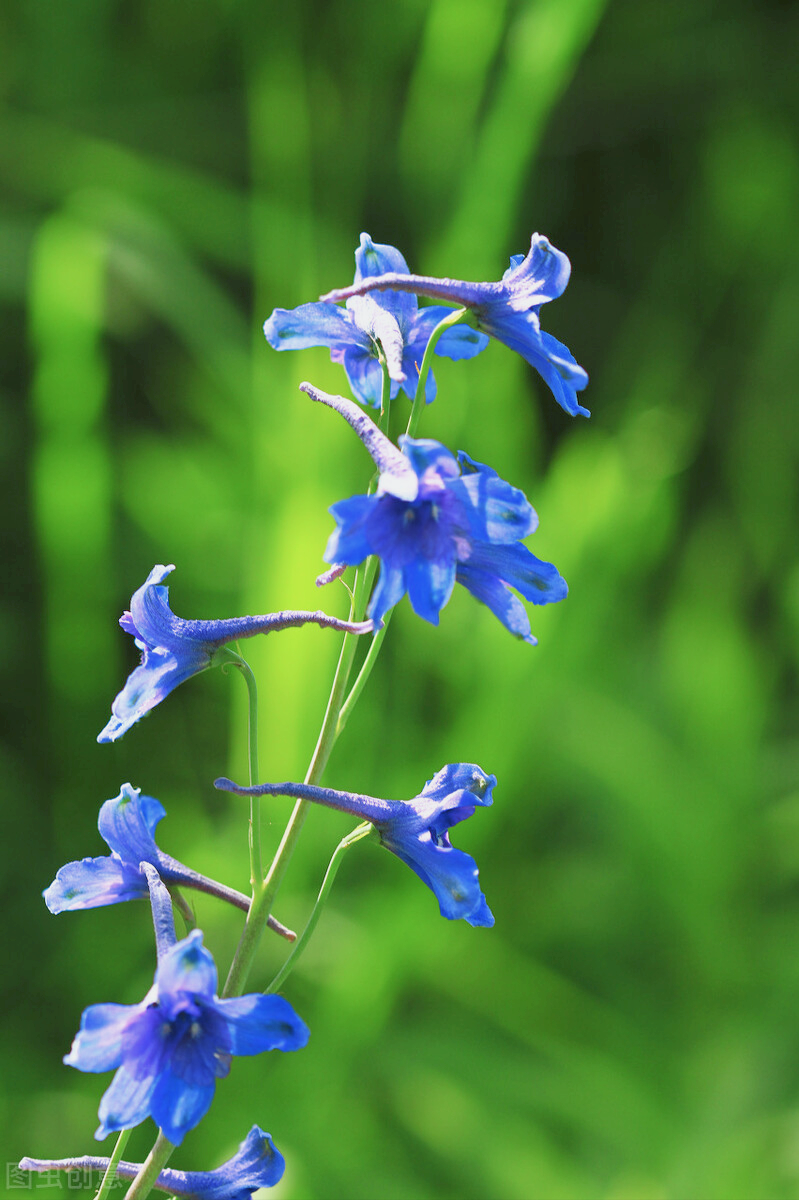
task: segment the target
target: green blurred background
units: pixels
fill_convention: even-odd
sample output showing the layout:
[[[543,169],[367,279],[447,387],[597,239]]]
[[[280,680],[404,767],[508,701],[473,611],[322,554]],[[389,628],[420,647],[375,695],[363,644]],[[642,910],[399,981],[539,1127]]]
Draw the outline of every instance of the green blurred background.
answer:
[[[349,0],[7,0],[0,10],[0,352],[5,575],[0,644],[5,669],[2,827],[6,940],[0,1119],[7,1159],[91,1153],[98,1098],[108,1081],[61,1066],[85,1004],[139,1001],[153,975],[152,933],[144,904],[51,918],[39,896],[64,861],[103,851],[95,826],[98,806],[128,779],[167,805],[160,844],[199,869],[246,887],[245,809],[210,785],[220,772],[245,777],[243,685],[218,671],[194,680],[113,748],[94,744],[135,653],[115,621],[155,562],[177,563],[170,596],[178,614],[201,617],[315,606],[330,503],[363,488],[369,464],[349,429],[296,392],[302,378],[339,391],[345,379],[323,350],[275,355],[260,335],[265,316],[349,281],[359,231],[401,247],[414,270],[493,280],[538,229],[572,257],[573,282],[543,320],[589,370],[591,422],[567,419],[528,366],[495,343],[475,363],[438,362],[439,396],[421,431],[488,462],[528,492],[542,520],[531,549],[558,564],[572,587],[567,603],[532,613],[539,648],[521,646],[465,594],[455,596],[436,631],[400,606],[378,667],[326,774],[330,784],[402,798],[447,761],[474,760],[500,777],[494,808],[459,828],[456,843],[476,855],[497,926],[491,933],[440,920],[432,897],[397,860],[366,843],[349,854],[311,949],[284,991],[313,1029],[309,1047],[298,1055],[237,1061],[204,1123],[186,1138],[174,1165],[206,1169],[222,1161],[257,1120],[289,1159],[280,1200],[754,1200],[799,1196],[799,804],[796,673],[799,591],[795,529],[798,426],[793,391],[798,354],[797,7],[777,0],[396,0],[376,5]],[[262,771],[267,779],[300,778],[314,745],[339,639],[308,629],[247,646],[261,682]],[[315,812],[276,911],[301,925],[344,820]],[[200,897],[199,919],[224,971],[239,919]],[[255,984],[265,985],[284,948],[267,939]],[[273,847],[289,807],[274,801],[265,840]],[[143,1157],[154,1133],[150,1122],[130,1139],[129,1157]],[[329,610],[347,611],[339,584],[323,597]]]

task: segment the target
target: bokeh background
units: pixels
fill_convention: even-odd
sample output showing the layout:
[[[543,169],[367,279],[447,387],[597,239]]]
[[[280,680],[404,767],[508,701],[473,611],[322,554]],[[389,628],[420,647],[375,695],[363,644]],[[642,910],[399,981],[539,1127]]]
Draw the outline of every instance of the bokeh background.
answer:
[[[4,977],[0,1122],[7,1160],[92,1152],[98,1099],[109,1078],[81,1075],[60,1064],[87,1003],[140,1000],[153,975],[152,933],[144,904],[50,917],[39,896],[64,861],[100,852],[97,808],[128,779],[167,805],[160,844],[200,869],[246,887],[246,812],[211,786],[216,774],[246,775],[242,681],[213,671],[191,682],[113,748],[93,741],[136,654],[115,620],[155,562],[177,563],[170,596],[179,615],[210,617],[315,605],[330,503],[363,488],[369,465],[351,430],[296,392],[302,378],[341,391],[345,380],[323,350],[276,355],[262,341],[263,318],[349,281],[360,230],[400,247],[416,271],[494,280],[537,228],[572,257],[573,282],[543,320],[589,370],[591,421],[569,420],[526,364],[495,343],[474,363],[438,362],[439,396],[421,431],[488,462],[529,493],[542,521],[531,548],[559,565],[572,587],[567,603],[532,613],[538,649],[518,644],[464,592],[433,630],[400,606],[378,668],[327,770],[331,785],[407,797],[444,762],[472,759],[500,777],[495,806],[458,829],[457,843],[476,855],[497,926],[490,933],[440,919],[432,897],[400,863],[367,842],[349,853],[310,952],[284,990],[314,1031],[302,1054],[237,1061],[205,1122],[186,1138],[174,1165],[206,1169],[228,1157],[254,1121],[270,1130],[289,1161],[278,1200],[768,1200],[799,1196],[799,758],[795,677],[799,606],[796,541],[798,214],[796,6],[771,0],[396,0],[382,4],[319,0],[8,0],[0,9],[0,391],[4,583],[2,607]],[[338,647],[337,635],[309,629],[247,645],[260,680],[263,776],[301,778],[315,740]],[[345,820],[315,812],[276,911],[301,925]],[[200,897],[198,918],[224,971],[239,919]],[[266,984],[284,949],[267,939],[254,983]],[[289,807],[274,801],[264,838],[274,846]],[[154,1133],[150,1122],[131,1138],[129,1157],[143,1157]],[[339,584],[323,597],[329,610],[347,611]]]

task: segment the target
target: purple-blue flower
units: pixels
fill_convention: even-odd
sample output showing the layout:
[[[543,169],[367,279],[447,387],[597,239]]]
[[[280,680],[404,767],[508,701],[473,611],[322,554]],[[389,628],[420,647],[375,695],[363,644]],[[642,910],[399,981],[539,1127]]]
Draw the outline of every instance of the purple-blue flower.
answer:
[[[202,932],[196,930],[161,953],[153,986],[139,1005],[95,1004],[84,1010],[79,1031],[64,1062],[85,1072],[117,1071],[99,1106],[100,1124],[95,1136],[100,1141],[113,1131],[134,1127],[150,1115],[170,1142],[177,1144],[202,1119],[212,1102],[217,1079],[228,1075],[232,1055],[252,1056],[271,1049],[294,1050],[305,1046],[310,1032],[285,999],[276,995],[253,994],[221,1000],[216,996],[217,972],[212,956],[202,945]]]
[[[378,493],[358,495],[334,504],[330,510],[338,525],[325,547],[325,562],[358,565],[371,554],[380,558],[380,574],[367,611],[376,623],[407,593],[415,613],[433,624],[438,624],[440,611],[448,601],[457,581],[487,606],[514,635],[535,645],[526,610],[511,588],[536,605],[564,599],[568,587],[554,565],[536,558],[519,540],[536,530],[537,516],[523,493],[506,482],[491,468],[460,452],[457,459],[441,444],[429,439],[400,438],[401,453],[360,410],[357,421],[351,412],[352,403],[304,384],[300,385],[313,399],[339,411],[353,426],[380,470]]]
[[[131,599],[131,608],[120,617],[120,626],[133,637],[142,654],[141,663],[129,676],[124,687],[112,703],[112,716],[98,737],[98,742],[113,742],[185,680],[213,665],[218,651],[228,643],[244,638],[311,623],[324,627],[356,633],[371,632],[371,623],[351,623],[320,612],[286,610],[271,614],[220,620],[186,620],[176,617],[169,608],[168,589],[163,582],[174,569],[174,565],[157,565]]]
[[[590,412],[578,403],[576,393],[586,386],[589,378],[565,346],[540,328],[538,310],[541,305],[561,296],[568,282],[571,268],[567,256],[553,246],[546,237],[534,233],[528,255],[512,255],[509,267],[500,281],[481,283],[414,275],[394,266],[376,278],[376,273],[355,282],[351,287],[333,290],[321,298],[320,305],[345,300],[349,304],[355,298],[388,288],[391,295],[406,292],[454,302],[467,307],[477,328],[504,343],[523,357],[540,373],[562,408],[571,415],[589,416]]]
[[[285,1169],[285,1160],[275,1146],[270,1135],[254,1125],[234,1156],[221,1166],[210,1172],[188,1172],[167,1168],[162,1171],[153,1186],[157,1189],[188,1200],[248,1200],[258,1188],[275,1186],[282,1177]],[[108,1157],[82,1156],[77,1158],[54,1160],[23,1158],[18,1166],[23,1170],[45,1172],[60,1170],[71,1172],[106,1171],[110,1161]],[[135,1179],[142,1165],[122,1160],[116,1166],[116,1176],[122,1179]]]
[[[247,912],[251,902],[244,894],[198,873],[160,850],[155,840],[155,828],[167,813],[160,802],[126,782],[117,797],[108,800],[101,807],[98,820],[99,831],[111,851],[110,855],[73,861],[60,868],[54,881],[43,893],[48,909],[54,914],[109,905],[136,899],[147,899],[149,894],[148,883],[141,864],[148,863],[154,867],[163,881],[214,895]],[[277,932],[291,940],[296,936],[270,915],[269,924]]]
[[[305,784],[287,783],[242,787],[225,778],[216,779],[215,787],[243,795],[284,795],[311,801],[345,812],[372,824],[381,844],[405,862],[436,895],[442,916],[451,919],[463,919],[473,926],[491,927],[494,919],[479,885],[477,867],[472,856],[451,846],[448,832],[451,827],[471,816],[477,807],[491,806],[497,778],[485,774],[476,764],[458,763],[445,766],[427,783],[419,795],[406,802],[389,800]]]
[[[327,346],[331,351],[331,358],[344,366],[353,393],[361,403],[380,406],[382,386],[382,370],[379,359],[381,347],[391,380],[391,398],[395,397],[401,387],[412,399],[415,391],[424,350],[435,326],[455,309],[435,306],[419,310],[415,295],[397,291],[350,299],[344,309],[333,303],[322,302],[306,303],[292,310],[275,309],[264,325],[265,338],[273,348],[279,350]],[[368,234],[363,233],[355,257],[355,286],[373,277],[392,272],[408,275],[407,262],[393,246],[373,243]],[[463,324],[444,331],[434,353],[453,359],[472,358],[486,347],[489,338],[473,328]],[[432,401],[437,393],[432,371],[426,382],[426,402]]]

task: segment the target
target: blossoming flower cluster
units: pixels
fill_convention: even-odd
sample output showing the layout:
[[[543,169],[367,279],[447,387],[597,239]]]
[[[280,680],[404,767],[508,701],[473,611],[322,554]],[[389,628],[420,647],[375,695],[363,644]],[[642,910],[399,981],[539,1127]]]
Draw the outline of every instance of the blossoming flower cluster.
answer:
[[[435,355],[461,361],[481,353],[493,337],[534,365],[566,413],[589,415],[576,399],[588,378],[565,347],[540,329],[539,308],[563,293],[570,273],[568,258],[536,234],[526,255],[515,255],[501,280],[485,284],[413,275],[400,251],[362,234],[356,253],[354,283],[294,309],[275,309],[264,326],[267,342],[277,350],[327,347],[349,382],[354,401],[305,383],[300,390],[347,421],[377,468],[372,485],[331,505],[334,526],[321,556],[330,567],[317,581],[321,586],[356,568],[347,618],[302,609],[214,620],[185,620],[172,613],[166,581],[175,567],[156,565],[119,621],[142,655],[115,700],[98,742],[112,742],[123,736],[189,678],[214,666],[235,665],[247,682],[250,705],[250,779],[247,785],[220,776],[216,789],[249,799],[250,896],[208,876],[161,851],[154,835],[167,812],[160,801],[128,783],[99,809],[98,829],[111,853],[64,864],[43,896],[54,914],[138,900],[149,901],[157,960],[152,987],[138,1004],[98,1003],[87,1006],[65,1063],[83,1072],[115,1074],[100,1100],[97,1139],[120,1135],[113,1155],[56,1160],[26,1157],[19,1166],[30,1171],[93,1170],[105,1172],[97,1197],[105,1197],[115,1177],[131,1180],[130,1200],[157,1190],[202,1200],[241,1200],[280,1181],[285,1164],[270,1135],[255,1124],[228,1163],[207,1172],[186,1172],[166,1166],[169,1156],[207,1112],[234,1057],[300,1050],[310,1032],[287,999],[277,994],[316,927],[341,855],[367,835],[406,864],[433,894],[443,917],[486,929],[494,924],[473,857],[450,843],[451,829],[492,803],[497,780],[471,761],[448,763],[409,800],[390,800],[321,784],[329,753],[372,670],[392,612],[407,595],[412,612],[435,627],[457,584],[488,609],[511,635],[534,646],[527,607],[564,600],[568,587],[555,565],[537,558],[525,543],[539,521],[525,494],[486,463],[416,432],[423,410],[437,397],[431,362]],[[344,633],[345,644],[313,761],[304,782],[259,782],[254,677],[236,647],[241,640],[308,625]],[[324,805],[360,822],[335,849],[317,901],[299,937],[279,922],[271,909],[310,804]],[[227,979],[221,990],[213,957],[182,893],[186,888],[227,903],[247,914]],[[273,796],[291,796],[297,805],[268,871],[260,861],[260,801]],[[244,992],[265,927],[294,944],[266,991]],[[121,1156],[127,1133],[151,1117],[159,1132],[146,1163],[130,1163]],[[391,404],[403,392],[414,401],[406,433],[391,439]],[[373,634],[356,680],[349,683],[358,638]],[[175,909],[187,927],[180,938],[175,929]],[[418,296],[445,303],[419,307]],[[377,421],[362,406],[380,411]]]

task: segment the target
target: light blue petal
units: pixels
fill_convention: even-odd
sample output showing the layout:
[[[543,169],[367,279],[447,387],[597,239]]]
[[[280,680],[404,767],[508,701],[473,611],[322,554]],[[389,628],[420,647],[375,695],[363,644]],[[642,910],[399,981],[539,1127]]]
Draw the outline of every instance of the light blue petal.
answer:
[[[249,1056],[275,1049],[288,1051],[300,1049],[307,1044],[310,1034],[309,1029],[283,997],[276,995],[250,994],[245,996],[217,1001],[215,1007],[227,1023],[230,1032],[233,1054],[240,1056]]]
[[[194,930],[184,939],[175,944],[162,958],[156,971],[155,982],[159,998],[171,996],[181,991],[212,999],[217,990],[217,970],[212,956],[202,943],[202,931]]]
[[[297,350],[320,346],[332,348],[355,346],[367,351],[371,345],[368,335],[356,325],[349,312],[335,304],[323,302],[314,302],[301,305],[291,310],[276,308],[264,324],[264,334],[270,346],[277,350]]]
[[[103,1140],[109,1133],[132,1128],[140,1124],[150,1113],[150,1103],[156,1080],[153,1076],[135,1076],[124,1066],[117,1071],[111,1084],[102,1097],[98,1112],[101,1123],[94,1135],[97,1140]]]
[[[165,1070],[158,1079],[152,1092],[150,1103],[150,1113],[169,1141],[176,1145],[181,1143],[186,1133],[196,1126],[206,1114],[212,1102],[215,1090],[215,1082],[204,1086],[188,1085],[169,1070]]]
[[[80,1029],[74,1040],[70,1051],[63,1061],[79,1070],[87,1072],[101,1072],[116,1069],[122,1063],[123,1045],[123,1036],[130,1023],[141,1012],[141,1006],[104,1003],[89,1006],[82,1014]]]
[[[54,881],[43,893],[47,908],[53,913],[98,907],[146,897],[148,893],[146,880],[139,869],[113,856],[80,859],[65,865],[58,872]]]
[[[118,796],[105,802],[101,807],[98,822],[99,832],[109,847],[125,862],[137,865],[144,860],[157,865],[158,849],[154,837],[156,827],[166,814],[164,807],[157,799],[141,794],[141,790],[127,783],[122,785]]]
[[[145,650],[142,662],[129,676],[123,688],[112,703],[112,715],[107,724],[98,736],[97,741],[102,743],[115,741],[184,681],[210,665],[210,654],[205,655],[206,661],[200,663],[193,656],[181,662],[169,651],[157,648]]]
[[[405,258],[396,248],[388,244],[374,243],[367,233],[361,233],[359,248],[355,252],[356,271],[353,282],[358,283],[364,279],[378,276],[393,272],[408,274],[408,268]],[[375,299],[380,305],[393,314],[405,332],[409,328],[417,308],[417,300],[412,294],[389,291],[375,293]]]
[[[488,607],[507,629],[517,637],[533,645],[538,644],[531,632],[529,619],[523,605],[495,575],[460,563],[457,574],[457,582],[464,586],[475,598]]]
[[[502,276],[508,290],[508,305],[516,311],[524,311],[533,306],[539,306],[560,296],[567,286],[572,266],[567,256],[553,246],[545,236],[533,234],[530,251],[523,259],[519,256],[512,256],[510,269]]]
[[[455,479],[460,475],[460,469],[456,459],[448,449],[440,443],[432,439],[415,439],[402,434],[398,441],[403,453],[409,460],[420,479],[428,471],[432,469],[442,480]]]

